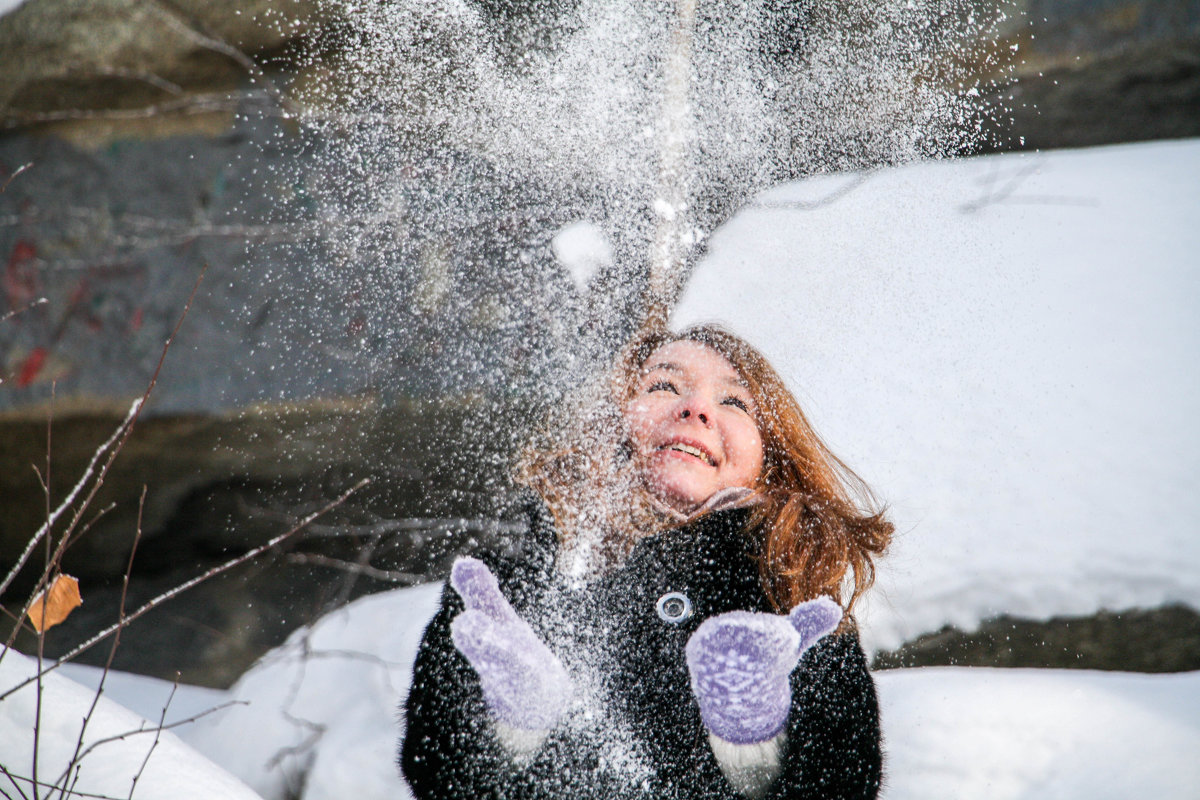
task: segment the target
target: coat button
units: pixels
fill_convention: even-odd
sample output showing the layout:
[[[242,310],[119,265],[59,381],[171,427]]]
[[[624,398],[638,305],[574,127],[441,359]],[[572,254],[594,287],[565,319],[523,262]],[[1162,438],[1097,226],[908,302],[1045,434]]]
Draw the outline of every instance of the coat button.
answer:
[[[656,610],[659,617],[666,622],[674,624],[680,623],[688,619],[693,613],[692,603],[687,596],[679,592],[670,592],[660,597],[656,604]]]

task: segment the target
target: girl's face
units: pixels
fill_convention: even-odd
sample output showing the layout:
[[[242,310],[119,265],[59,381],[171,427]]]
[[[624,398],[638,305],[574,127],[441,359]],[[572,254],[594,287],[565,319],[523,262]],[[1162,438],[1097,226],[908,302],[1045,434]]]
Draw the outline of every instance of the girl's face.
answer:
[[[763,469],[763,445],[758,426],[758,408],[740,375],[722,355],[699,343],[683,340],[661,346],[645,361],[632,398],[625,412],[636,462],[642,470],[649,490],[681,512],[691,510],[720,490],[732,487],[754,487]]]

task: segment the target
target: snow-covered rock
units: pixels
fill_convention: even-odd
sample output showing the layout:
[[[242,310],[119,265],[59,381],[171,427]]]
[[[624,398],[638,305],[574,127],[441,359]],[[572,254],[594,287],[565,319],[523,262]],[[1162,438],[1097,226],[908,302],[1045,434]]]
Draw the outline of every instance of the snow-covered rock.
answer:
[[[312,627],[295,632],[285,644],[267,654],[233,686],[230,697],[242,703],[205,718],[182,734],[192,745],[246,781],[267,800],[298,796],[304,800],[372,800],[398,800],[409,795],[396,766],[401,701],[411,680],[412,665],[424,629],[437,607],[442,584],[429,584],[366,597],[324,617]]]
[[[759,346],[790,383],[821,435],[887,502],[899,530],[891,555],[880,564],[879,586],[859,613],[868,649],[889,648],[949,623],[967,629],[999,613],[1038,618],[1179,602],[1200,609],[1200,490],[1200,425],[1197,421],[1200,351],[1200,139],[924,163],[862,175],[825,176],[781,186],[764,194],[716,233],[674,313],[674,325],[718,320]]]
[[[157,719],[152,723],[101,695],[97,701],[95,692],[53,671],[42,676],[40,693],[35,680],[0,702],[0,762],[15,778],[20,790],[30,795],[35,741],[37,745],[37,779],[43,789],[37,796],[46,796],[46,785],[68,786],[80,796],[130,797],[136,780],[136,800],[259,800],[254,791],[183,743],[172,731],[158,731]],[[10,649],[0,660],[0,691],[7,691],[37,673],[37,661]],[[14,788],[5,777],[0,792],[6,795]],[[94,701],[96,709],[88,715]]]

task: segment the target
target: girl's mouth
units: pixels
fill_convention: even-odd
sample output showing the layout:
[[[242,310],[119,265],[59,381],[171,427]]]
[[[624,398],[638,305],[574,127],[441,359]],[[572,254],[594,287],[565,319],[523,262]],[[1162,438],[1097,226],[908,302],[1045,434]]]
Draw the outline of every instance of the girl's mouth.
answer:
[[[659,451],[674,451],[683,453],[696,458],[711,466],[715,465],[712,455],[701,447],[689,443],[681,442],[670,442],[659,447]]]

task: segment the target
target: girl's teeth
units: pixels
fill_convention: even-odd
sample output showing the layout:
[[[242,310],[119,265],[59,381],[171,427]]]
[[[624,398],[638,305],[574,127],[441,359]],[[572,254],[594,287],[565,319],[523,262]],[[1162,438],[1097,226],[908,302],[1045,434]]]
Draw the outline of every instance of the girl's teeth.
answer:
[[[709,464],[712,463],[710,458],[703,451],[698,448],[683,444],[678,443],[670,445],[669,449],[680,451],[699,458]]]

